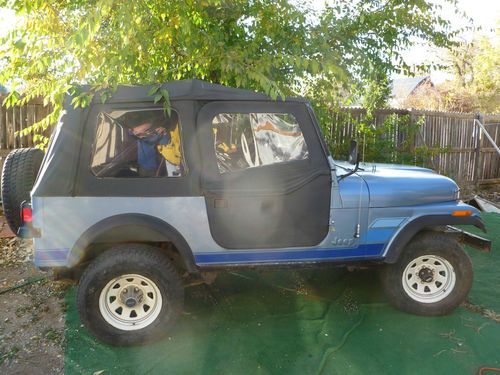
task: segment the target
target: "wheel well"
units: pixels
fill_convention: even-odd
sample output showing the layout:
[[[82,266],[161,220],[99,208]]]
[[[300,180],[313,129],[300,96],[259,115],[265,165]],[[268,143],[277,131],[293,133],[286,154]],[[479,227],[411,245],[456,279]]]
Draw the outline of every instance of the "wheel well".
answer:
[[[436,226],[434,227],[423,227],[411,235],[409,234],[400,238],[397,238],[397,242],[395,241],[387,252],[387,256],[384,262],[391,264],[396,263],[404,249],[409,243],[416,239],[420,237],[431,235],[433,233],[444,233],[444,226]]]
[[[82,268],[98,255],[104,251],[118,244],[129,243],[139,243],[146,244],[160,248],[171,258],[174,264],[180,268],[179,271],[191,273],[198,273],[198,269],[195,264],[194,257],[190,248],[186,241],[178,231],[167,223],[160,219],[146,215],[140,214],[127,214],[123,215],[118,215],[102,220],[91,227],[80,237],[71,250],[68,263],[70,268]]]
[[[416,236],[421,232],[437,230],[439,231],[447,225],[473,225],[485,231],[485,227],[483,222],[480,217],[475,216],[463,217],[456,217],[449,215],[431,215],[427,216],[421,216],[409,222],[395,237],[388,245],[386,252],[385,263],[395,263],[398,259],[405,246]]]

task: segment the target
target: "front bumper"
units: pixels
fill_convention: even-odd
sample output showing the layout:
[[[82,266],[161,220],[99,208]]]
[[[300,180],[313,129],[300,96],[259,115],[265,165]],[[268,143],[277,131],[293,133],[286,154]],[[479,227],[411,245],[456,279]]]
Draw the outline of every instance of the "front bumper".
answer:
[[[491,252],[491,245],[493,243],[489,240],[480,236],[473,234],[455,227],[451,226],[447,226],[445,232],[446,233],[456,238],[458,242],[467,245],[476,249],[482,252]],[[484,223],[482,223],[482,224],[484,228]]]

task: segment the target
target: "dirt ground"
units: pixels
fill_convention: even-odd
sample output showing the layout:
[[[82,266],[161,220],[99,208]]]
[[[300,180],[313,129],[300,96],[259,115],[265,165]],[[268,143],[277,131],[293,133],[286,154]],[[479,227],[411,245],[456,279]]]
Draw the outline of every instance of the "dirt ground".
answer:
[[[66,287],[65,283],[52,281],[49,274],[40,271],[35,268],[31,260],[32,250],[28,242],[12,238],[0,239],[0,374],[64,374],[63,362],[64,358],[63,347],[65,320],[64,315],[65,307],[64,298]],[[17,286],[23,286],[16,289],[10,289]]]
[[[500,204],[500,185],[491,185],[487,187],[483,187],[482,189],[478,194],[478,195],[495,203]]]

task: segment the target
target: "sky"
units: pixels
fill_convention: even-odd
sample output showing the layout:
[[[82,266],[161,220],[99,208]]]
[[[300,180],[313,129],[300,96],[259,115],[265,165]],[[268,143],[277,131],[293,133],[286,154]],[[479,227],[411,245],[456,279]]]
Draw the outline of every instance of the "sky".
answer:
[[[474,27],[482,27],[477,36],[485,36],[494,39],[497,37],[494,29],[500,27],[500,0],[458,0],[457,7],[468,15],[472,19]],[[424,46],[417,46],[406,52],[405,56],[410,63],[415,64],[426,63],[438,60],[436,55],[440,51]],[[461,16],[454,14],[451,6],[443,9],[443,15],[451,21],[452,25],[458,27],[466,25],[466,21]],[[435,70],[431,72],[431,78],[434,83],[440,83],[447,79],[451,78],[449,73]],[[471,40],[474,35],[471,31],[460,36],[466,40]],[[436,3],[440,2],[437,0]]]
[[[457,7],[460,11],[465,12],[472,20],[474,26],[482,29],[477,36],[486,36],[492,39],[496,38],[495,29],[500,27],[500,0],[457,0]],[[437,55],[440,51],[434,49],[427,46],[418,45],[414,46],[404,53],[405,59],[410,65],[419,65],[425,63],[439,62]],[[442,16],[450,21],[453,26],[458,28],[467,25],[467,21],[460,15],[455,14],[453,7],[443,1],[438,0],[434,0],[434,3],[443,5]],[[430,72],[431,78],[434,83],[440,83],[451,78],[450,74],[442,71],[435,70]],[[320,11],[324,6],[326,0],[309,0],[313,8]],[[467,33],[460,36],[462,38],[468,40],[472,40],[473,33]],[[400,75],[394,75],[393,78],[400,78]]]
[[[457,5],[460,10],[465,12],[472,19],[474,26],[482,28],[481,34],[491,38],[496,38],[494,29],[500,27],[500,0],[458,0]],[[437,55],[440,52],[426,46],[414,46],[405,53],[406,60],[411,64],[417,64],[434,62],[438,62]],[[16,19],[13,12],[0,8],[0,37],[4,35],[15,25]],[[460,16],[455,14],[451,6],[443,7],[443,15],[450,20],[453,26],[458,27],[465,26],[467,21]],[[431,71],[431,79],[436,83],[442,82],[450,76],[443,71]],[[314,9],[321,10],[324,6],[325,0],[309,0]],[[471,32],[460,36],[466,39],[470,40],[472,36]],[[439,0],[433,0],[437,3],[445,3]]]
[[[16,21],[16,19],[13,12],[7,9],[1,8],[0,9],[0,37],[2,37],[6,35],[15,25]]]

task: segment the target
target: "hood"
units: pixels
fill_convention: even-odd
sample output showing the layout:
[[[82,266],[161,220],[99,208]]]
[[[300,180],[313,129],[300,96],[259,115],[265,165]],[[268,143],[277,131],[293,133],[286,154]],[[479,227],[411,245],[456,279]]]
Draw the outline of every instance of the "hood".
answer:
[[[441,202],[454,201],[458,199],[458,193],[459,189],[457,185],[454,181],[447,177],[440,175],[429,169],[425,168],[403,165],[379,164],[368,164],[363,163],[357,173],[367,184],[370,196],[370,207],[386,207],[409,206]],[[346,167],[344,164],[336,163]]]

